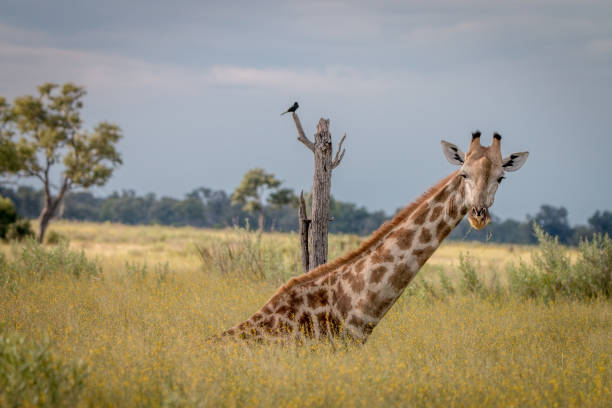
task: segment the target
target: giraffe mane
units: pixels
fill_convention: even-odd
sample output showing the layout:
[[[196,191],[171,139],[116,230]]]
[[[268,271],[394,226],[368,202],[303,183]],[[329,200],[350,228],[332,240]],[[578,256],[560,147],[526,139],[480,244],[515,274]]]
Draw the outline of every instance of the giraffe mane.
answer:
[[[458,174],[459,171],[455,171],[430,188],[415,200],[400,211],[390,220],[384,223],[366,240],[361,244],[359,248],[350,252],[316,268],[303,275],[291,278],[288,282],[279,288],[272,298],[276,296],[298,284],[312,281],[345,264],[353,261],[373,247],[378,241],[390,232],[393,228],[401,223],[414,212],[422,204],[440,190],[445,185]]]

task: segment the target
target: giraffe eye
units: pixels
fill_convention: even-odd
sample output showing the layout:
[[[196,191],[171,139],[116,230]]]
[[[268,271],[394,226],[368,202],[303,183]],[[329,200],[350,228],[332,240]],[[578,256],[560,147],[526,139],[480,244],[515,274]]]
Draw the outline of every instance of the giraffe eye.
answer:
[[[469,178],[467,177],[469,176],[465,173],[461,173],[460,176],[465,179]]]
[[[497,182],[500,183],[501,183],[504,178],[505,180],[505,177],[501,176],[503,177],[498,178]]]

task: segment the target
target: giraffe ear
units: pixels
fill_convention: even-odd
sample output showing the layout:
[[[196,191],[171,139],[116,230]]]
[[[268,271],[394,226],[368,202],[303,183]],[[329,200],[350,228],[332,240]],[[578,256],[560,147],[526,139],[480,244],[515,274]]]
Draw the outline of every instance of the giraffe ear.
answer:
[[[504,171],[512,172],[517,170],[521,168],[526,161],[528,157],[529,153],[527,152],[522,152],[518,153],[514,153],[503,159],[502,164]]]
[[[451,143],[445,141],[441,141],[442,150],[444,155],[449,162],[454,165],[462,166],[465,160],[465,156],[463,152],[455,145]]]

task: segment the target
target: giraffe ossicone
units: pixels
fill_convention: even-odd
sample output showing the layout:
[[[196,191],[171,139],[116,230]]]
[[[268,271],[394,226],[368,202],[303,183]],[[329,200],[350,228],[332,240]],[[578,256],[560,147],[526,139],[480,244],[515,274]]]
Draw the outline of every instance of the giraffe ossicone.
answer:
[[[322,339],[341,338],[364,342],[424,264],[467,213],[471,226],[482,230],[490,221],[489,208],[493,203],[496,191],[506,172],[518,170],[526,161],[529,152],[514,153],[503,159],[501,153],[501,136],[495,132],[492,144],[485,147],[480,144],[480,132],[474,132],[466,154],[455,145],[442,140],[442,150],[449,162],[461,168],[439,182],[378,229],[357,249],[304,275],[293,278],[280,288],[260,310],[244,322],[222,333],[222,337],[257,340],[288,337]]]

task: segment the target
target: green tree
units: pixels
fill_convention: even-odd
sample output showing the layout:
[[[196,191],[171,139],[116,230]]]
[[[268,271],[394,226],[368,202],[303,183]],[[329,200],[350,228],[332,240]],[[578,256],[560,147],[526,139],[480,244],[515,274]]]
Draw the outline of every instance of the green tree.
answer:
[[[277,189],[281,183],[272,173],[266,173],[264,169],[258,168],[250,170],[244,175],[240,185],[236,189],[233,194],[231,199],[233,204],[237,204],[242,205],[243,210],[249,213],[258,215],[258,230],[262,232],[264,225],[264,218],[262,198],[266,190]],[[277,196],[273,195],[267,199],[272,199],[277,205],[281,201],[287,199],[288,195],[285,191]]]
[[[542,205],[539,211],[535,216],[533,220],[547,233],[553,236],[557,236],[562,244],[567,244],[571,243],[572,230],[569,224],[567,210],[563,207],[556,207],[549,205]]]
[[[13,118],[10,105],[6,101],[6,99],[0,96],[0,175],[7,173],[13,173],[21,169],[22,164],[19,159],[15,144],[11,141],[14,135]]]
[[[598,210],[587,220],[592,229],[596,233],[606,234],[612,235],[612,212],[608,211],[602,211]]]
[[[21,176],[37,178],[43,184],[44,202],[39,218],[39,241],[42,242],[48,225],[67,192],[74,188],[86,188],[104,185],[111,176],[115,167],[122,163],[120,155],[115,147],[122,135],[121,129],[115,124],[104,122],[97,124],[92,131],[82,130],[83,124],[79,113],[83,106],[82,99],[85,94],[85,89],[68,82],[61,87],[55,84],[47,83],[38,87],[38,96],[28,95],[16,98],[10,108],[3,98],[0,107],[2,113],[3,135],[11,155],[15,158],[15,164],[7,171]],[[56,186],[52,181],[52,174],[59,174],[59,182]],[[19,140],[13,140],[15,135],[19,135]]]

